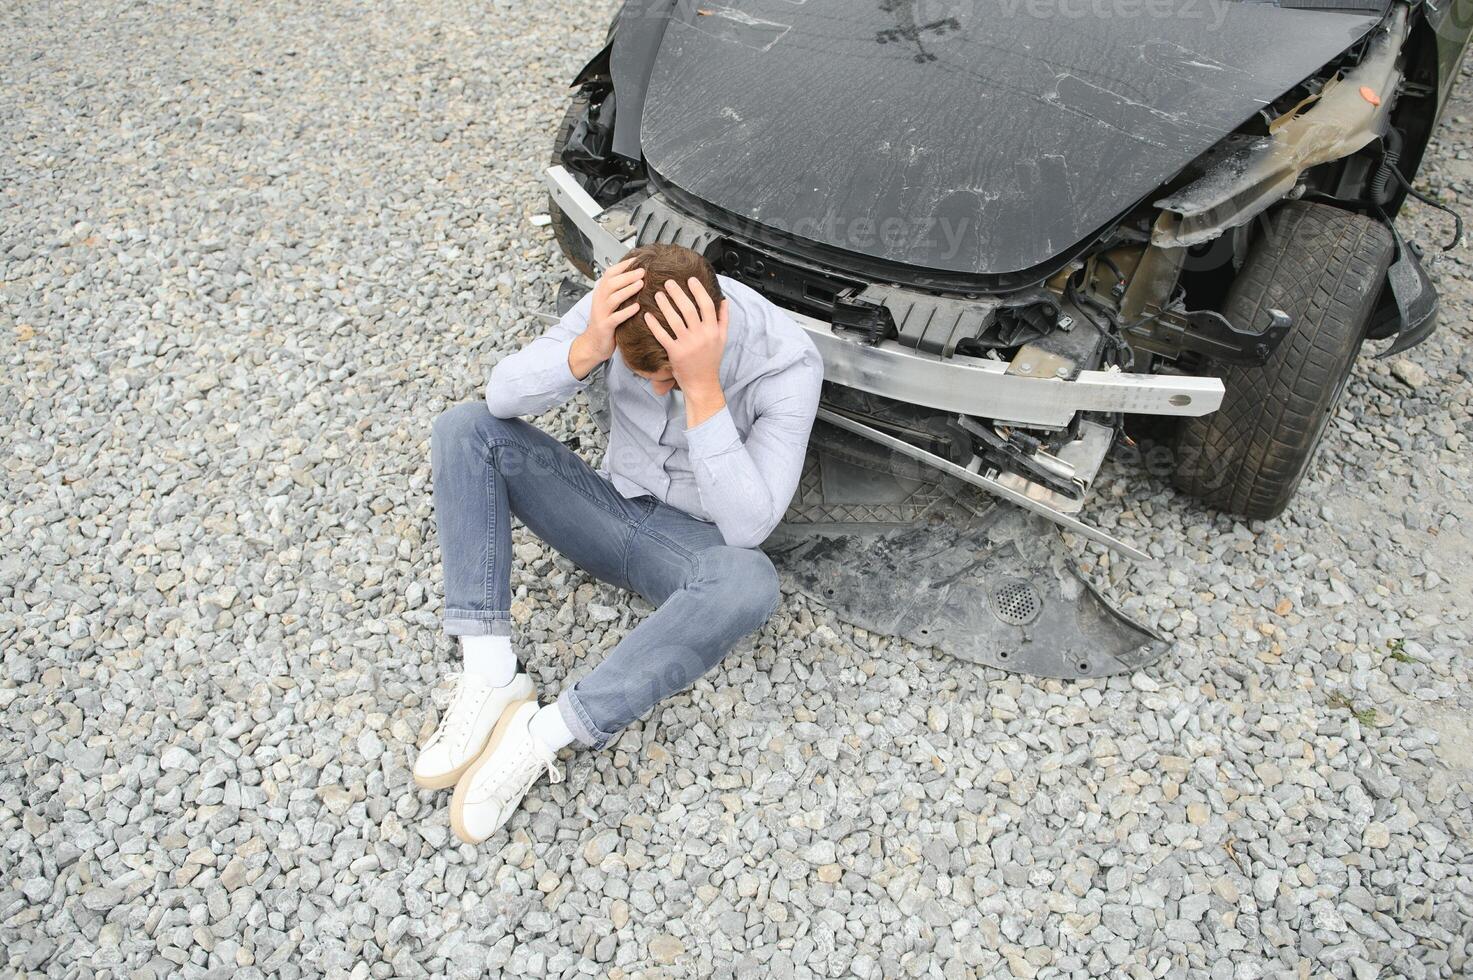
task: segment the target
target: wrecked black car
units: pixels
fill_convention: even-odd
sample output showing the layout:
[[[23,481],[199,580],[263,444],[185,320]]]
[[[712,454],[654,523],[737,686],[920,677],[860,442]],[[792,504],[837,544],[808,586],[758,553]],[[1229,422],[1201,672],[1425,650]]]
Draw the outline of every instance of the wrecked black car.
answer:
[[[1382,0],[937,0],[722,0],[626,0],[601,49],[578,75],[547,174],[555,235],[569,262],[590,277],[636,243],[673,242],[702,251],[720,272],[754,287],[791,312],[824,354],[827,383],[821,415],[830,439],[849,438],[969,483],[1132,557],[1143,552],[1075,517],[1102,460],[1132,414],[1170,432],[1176,487],[1216,508],[1259,520],[1279,515],[1301,483],[1363,342],[1387,340],[1385,354],[1409,349],[1435,329],[1437,299],[1414,248],[1393,225],[1466,48],[1473,0],[1412,4]]]

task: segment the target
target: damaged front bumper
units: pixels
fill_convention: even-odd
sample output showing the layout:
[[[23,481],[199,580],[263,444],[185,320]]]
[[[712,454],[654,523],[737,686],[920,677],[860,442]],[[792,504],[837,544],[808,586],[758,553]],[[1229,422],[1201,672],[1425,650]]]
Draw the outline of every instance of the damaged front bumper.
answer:
[[[1009,362],[961,355],[935,356],[888,341],[868,345],[842,335],[831,324],[797,311],[786,310],[810,336],[825,361],[825,380],[908,404],[1023,425],[1051,427],[1066,426],[1077,412],[1132,413],[1173,416],[1202,416],[1219,408],[1224,392],[1221,380],[1214,378],[1085,370],[1066,378],[1025,374]],[[605,212],[563,167],[549,168],[546,181],[554,200],[592,244],[595,266],[601,270],[613,264],[635,244],[633,228],[619,226],[628,217],[622,212]],[[1061,303],[1063,315],[1081,318],[1081,312]]]
[[[1218,378],[1130,373],[1117,370],[1078,370],[1062,360],[1020,354],[1011,361],[953,354],[946,356],[908,347],[887,339],[872,344],[856,340],[830,323],[797,310],[787,310],[813,340],[825,363],[825,381],[886,399],[967,419],[984,419],[996,424],[1060,430],[1078,422],[1081,413],[1198,416],[1217,410],[1225,392]],[[979,488],[1136,560],[1148,558],[1141,550],[1075,518],[1079,502],[1008,472],[985,473],[975,458],[967,465],[944,457],[827,406],[820,413],[825,421]],[[567,170],[556,165],[548,169],[545,179],[554,202],[590,243],[594,267],[599,271],[617,262],[639,240],[629,209],[602,209]],[[684,218],[675,233],[666,228],[646,236],[653,240],[672,240],[701,249],[716,233]],[[1086,466],[1066,465],[1068,474],[1082,490],[1091,482],[1105,452],[1092,452]],[[1077,442],[1109,443],[1092,430],[1103,427],[1087,423]],[[1059,316],[1082,318],[1086,313],[1061,301]],[[1048,457],[1048,464],[1061,468],[1059,459]]]

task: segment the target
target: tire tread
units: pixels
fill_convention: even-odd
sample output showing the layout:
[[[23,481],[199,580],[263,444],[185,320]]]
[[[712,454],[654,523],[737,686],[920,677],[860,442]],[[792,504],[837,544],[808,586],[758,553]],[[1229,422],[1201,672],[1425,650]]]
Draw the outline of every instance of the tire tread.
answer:
[[[1393,244],[1389,230],[1372,219],[1316,202],[1289,202],[1272,213],[1270,231],[1253,250],[1230,289],[1223,313],[1238,327],[1264,324],[1270,308],[1281,308],[1294,319],[1288,334],[1264,366],[1216,365],[1227,391],[1220,409],[1211,415],[1186,420],[1179,429],[1176,486],[1213,507],[1250,518],[1269,519],[1282,512],[1295,492],[1324,433],[1324,420],[1353,364],[1391,257]]]

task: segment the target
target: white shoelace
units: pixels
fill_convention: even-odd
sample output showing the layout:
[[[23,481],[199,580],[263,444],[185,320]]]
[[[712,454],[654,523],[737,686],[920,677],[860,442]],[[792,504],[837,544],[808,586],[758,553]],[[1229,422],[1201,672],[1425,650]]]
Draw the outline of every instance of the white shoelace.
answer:
[[[492,798],[504,803],[519,800],[542,773],[546,772],[551,783],[561,782],[564,776],[554,756],[545,753],[531,734],[526,732],[522,745],[516,755],[509,759],[505,768],[501,770],[502,778],[488,780],[478,787],[472,798],[473,803],[483,803]]]
[[[450,705],[440,726],[426,748],[431,748],[449,739],[454,738],[453,746],[462,749],[468,737],[474,713],[471,709],[472,690],[485,687],[485,683],[481,678],[463,673],[457,681]]]

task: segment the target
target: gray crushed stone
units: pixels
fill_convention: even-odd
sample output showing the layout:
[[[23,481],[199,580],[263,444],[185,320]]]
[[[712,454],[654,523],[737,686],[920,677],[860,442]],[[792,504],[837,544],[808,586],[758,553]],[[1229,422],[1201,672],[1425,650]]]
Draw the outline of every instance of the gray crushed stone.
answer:
[[[419,3],[211,5],[107,1],[10,5],[0,17],[0,444],[0,534],[0,960],[7,974],[124,976],[644,976],[1391,977],[1467,976],[1473,912],[1473,741],[1469,734],[1471,298],[1469,252],[1432,253],[1445,324],[1428,343],[1391,362],[1361,361],[1321,458],[1283,520],[1245,525],[1200,509],[1119,451],[1087,516],[1147,547],[1159,562],[1133,567],[1073,541],[1085,574],[1176,642],[1169,658],[1136,676],[1069,685],[983,670],[841,624],[819,606],[790,593],[765,633],[601,753],[578,756],[565,784],[536,788],[496,846],[460,847],[447,829],[446,795],[415,791],[409,767],[449,679],[428,482],[427,436],[436,413],[476,394],[491,359],[532,337],[562,275],[538,180],[569,78],[601,41],[610,4]],[[618,598],[518,531],[515,614],[545,696],[631,627]],[[1442,200],[1473,205],[1473,105],[1456,94],[1421,181]],[[1445,219],[1418,205],[1402,226],[1424,244],[1448,233]],[[582,407],[549,417],[559,436],[596,440]]]

